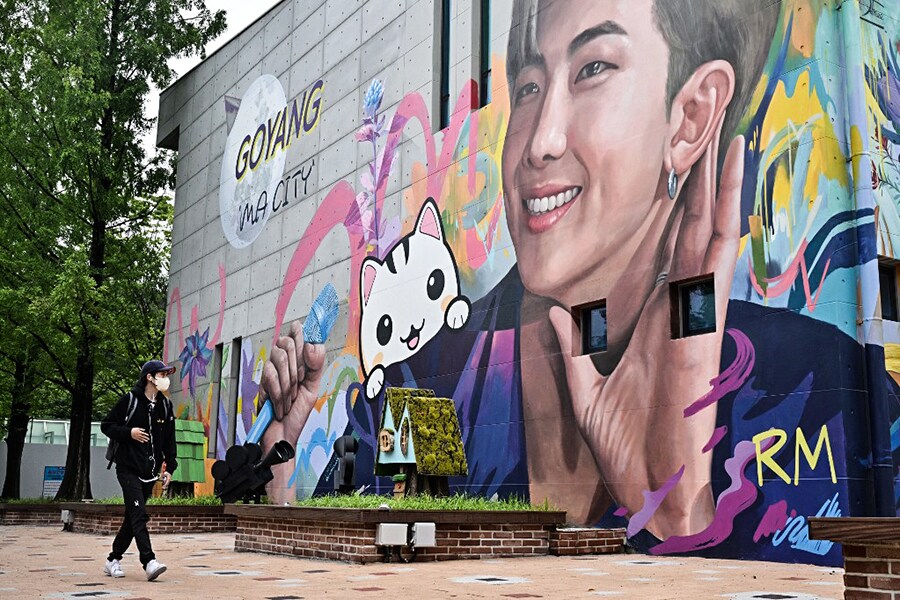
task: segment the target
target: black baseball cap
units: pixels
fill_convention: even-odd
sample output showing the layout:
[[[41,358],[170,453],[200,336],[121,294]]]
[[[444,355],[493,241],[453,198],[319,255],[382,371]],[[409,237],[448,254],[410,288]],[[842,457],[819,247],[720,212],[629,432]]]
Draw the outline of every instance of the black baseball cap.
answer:
[[[167,365],[162,361],[158,360],[150,360],[142,366],[140,378],[143,381],[148,374],[152,374],[160,372],[168,375],[175,372],[176,367]]]

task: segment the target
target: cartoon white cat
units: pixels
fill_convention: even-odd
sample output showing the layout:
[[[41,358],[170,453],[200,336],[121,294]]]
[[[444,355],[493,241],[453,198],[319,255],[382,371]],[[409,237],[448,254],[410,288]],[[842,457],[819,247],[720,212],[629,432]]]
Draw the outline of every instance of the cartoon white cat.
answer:
[[[437,205],[430,197],[420,210],[414,230],[394,245],[383,262],[371,257],[365,258],[361,270],[360,288],[362,312],[360,322],[360,353],[364,373],[366,394],[369,399],[375,399],[384,387],[384,368],[410,358],[446,325],[455,331],[465,326],[470,314],[470,301],[461,294],[457,267],[451,248],[447,245]]]

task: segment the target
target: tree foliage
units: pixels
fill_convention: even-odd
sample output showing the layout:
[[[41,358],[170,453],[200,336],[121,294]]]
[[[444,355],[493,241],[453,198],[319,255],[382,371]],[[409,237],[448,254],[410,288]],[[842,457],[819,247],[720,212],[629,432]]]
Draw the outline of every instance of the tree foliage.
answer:
[[[0,320],[6,320],[1,358],[11,365],[17,348],[28,346],[38,386],[63,392],[69,397],[70,444],[59,498],[90,498],[89,451],[90,421],[133,381],[140,364],[161,350],[172,208],[168,192],[173,186],[173,157],[169,152],[147,152],[141,142],[155,123],[142,109],[151,83],[163,89],[175,76],[166,62],[172,58],[201,53],[205,44],[225,29],[224,12],[211,13],[200,0],[0,0],[0,234],[8,253],[0,259]]]

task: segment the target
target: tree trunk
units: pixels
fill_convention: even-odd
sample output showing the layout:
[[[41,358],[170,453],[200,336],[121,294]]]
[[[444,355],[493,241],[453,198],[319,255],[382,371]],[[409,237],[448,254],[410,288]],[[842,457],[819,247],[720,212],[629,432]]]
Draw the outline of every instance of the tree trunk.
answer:
[[[21,362],[16,362],[12,394],[11,411],[7,439],[7,462],[5,479],[0,497],[8,499],[21,498],[21,462],[30,414],[30,406],[28,399],[31,391],[27,377],[27,366]]]
[[[71,500],[92,499],[90,480],[90,440],[93,399],[93,389],[95,377],[95,358],[94,351],[97,340],[84,322],[76,362],[76,374],[73,394],[68,447],[65,472],[63,480],[56,496],[57,500]],[[103,285],[105,278],[106,223],[96,216],[92,228],[92,236],[90,244],[89,263],[92,277],[98,290]],[[83,308],[89,318],[98,308],[89,305]]]
[[[92,499],[90,480],[90,438],[95,372],[95,352],[98,340],[85,323],[102,308],[92,304],[82,306],[82,328],[76,365],[76,372],[65,475],[55,499]],[[110,175],[101,169],[95,181],[97,187],[96,192],[90,195],[92,219],[88,261],[91,275],[97,290],[101,289],[106,279],[106,242],[109,202],[113,194],[114,183]],[[114,0],[110,15],[109,47],[104,59],[108,77],[102,81],[103,91],[115,97],[118,85],[117,70],[120,57],[118,52],[121,23],[121,12],[122,0]],[[115,129],[115,112],[113,106],[108,102],[99,123],[103,156],[111,156],[114,147]]]
[[[55,500],[79,500],[92,498],[90,479],[90,435],[93,403],[94,359],[89,345],[85,344],[79,351],[76,361],[76,372],[75,387],[72,397],[72,407],[67,456],[64,476]]]

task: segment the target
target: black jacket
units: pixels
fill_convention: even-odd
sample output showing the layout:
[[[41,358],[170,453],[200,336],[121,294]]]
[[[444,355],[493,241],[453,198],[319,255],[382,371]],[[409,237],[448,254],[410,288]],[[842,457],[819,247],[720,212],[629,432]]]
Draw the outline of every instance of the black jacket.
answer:
[[[137,399],[137,406],[130,420],[125,424],[130,401],[129,394],[124,394],[101,423],[101,430],[108,437],[119,442],[115,457],[117,471],[123,471],[134,474],[143,479],[152,479],[158,475],[165,460],[167,472],[172,473],[177,469],[174,413],[170,400],[158,392],[152,415],[152,427],[151,422],[150,403],[142,389],[136,388],[131,392]],[[131,437],[132,428],[140,428],[150,432],[150,441],[142,444]]]

